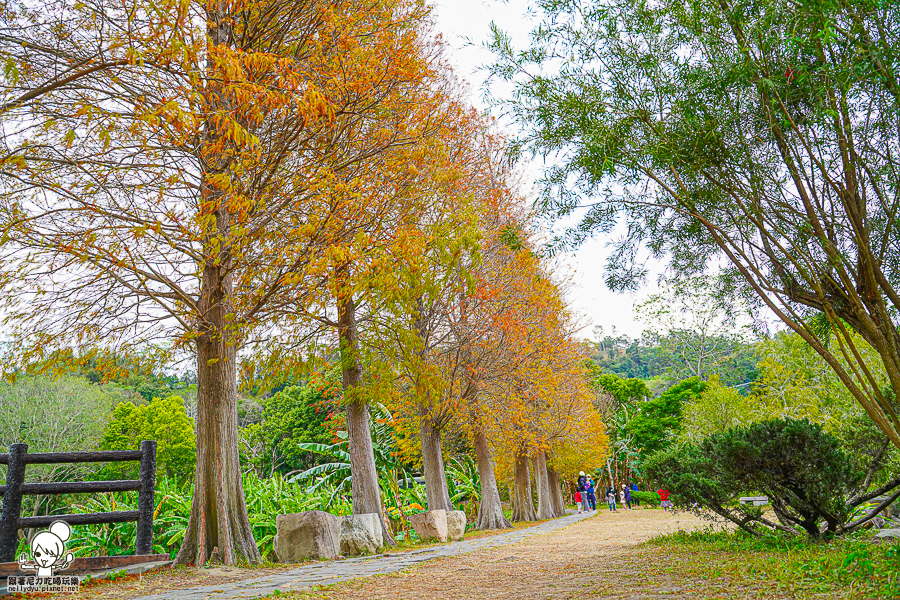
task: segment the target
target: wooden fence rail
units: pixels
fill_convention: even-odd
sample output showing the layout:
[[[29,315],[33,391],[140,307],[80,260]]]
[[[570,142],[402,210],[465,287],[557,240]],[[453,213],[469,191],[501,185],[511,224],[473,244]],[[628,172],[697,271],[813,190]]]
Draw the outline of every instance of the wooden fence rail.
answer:
[[[74,525],[132,522],[137,520],[136,555],[148,555],[152,551],[154,495],[156,467],[156,441],[142,441],[140,451],[119,451],[48,453],[27,453],[28,444],[12,444],[8,454],[0,454],[0,464],[8,464],[6,485],[0,486],[0,494],[3,498],[3,508],[0,514],[0,563],[14,561],[19,529],[49,526],[53,521],[61,520]],[[21,517],[22,496],[30,494],[55,495],[63,494],[131,491],[138,490],[138,510],[98,513]],[[139,480],[24,483],[25,466],[29,464],[49,464],[95,462],[120,462],[125,461],[140,461]]]

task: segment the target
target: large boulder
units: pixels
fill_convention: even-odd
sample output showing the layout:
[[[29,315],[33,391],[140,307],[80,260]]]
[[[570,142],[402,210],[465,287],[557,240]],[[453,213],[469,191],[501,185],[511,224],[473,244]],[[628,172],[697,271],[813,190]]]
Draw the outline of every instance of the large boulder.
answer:
[[[448,532],[448,540],[455,541],[463,539],[466,527],[467,519],[465,511],[455,510],[446,513],[446,517]]]
[[[274,540],[275,554],[280,562],[290,563],[313,558],[329,559],[338,556],[340,552],[341,529],[340,522],[336,516],[322,511],[310,511],[298,513],[285,514],[276,516],[276,534]]]
[[[373,554],[380,552],[384,545],[379,513],[375,513],[341,516],[340,521],[340,550],[342,555]]]
[[[445,510],[440,509],[412,515],[409,520],[420,540],[436,539],[442,543],[446,542],[448,538],[447,514]]]

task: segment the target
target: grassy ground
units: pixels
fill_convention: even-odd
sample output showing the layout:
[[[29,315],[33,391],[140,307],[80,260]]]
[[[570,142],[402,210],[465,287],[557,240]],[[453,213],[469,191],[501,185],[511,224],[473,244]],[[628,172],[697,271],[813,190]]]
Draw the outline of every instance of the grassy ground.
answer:
[[[779,588],[797,597],[824,598],[900,598],[900,542],[873,543],[871,532],[866,532],[829,542],[816,543],[805,540],[776,536],[756,538],[742,532],[730,533],[702,530],[689,533],[682,532],[658,537],[648,543],[648,547],[662,550],[671,556],[677,556],[677,569],[684,573],[708,572],[712,575],[727,574],[733,579],[749,583],[762,580],[778,583]]]

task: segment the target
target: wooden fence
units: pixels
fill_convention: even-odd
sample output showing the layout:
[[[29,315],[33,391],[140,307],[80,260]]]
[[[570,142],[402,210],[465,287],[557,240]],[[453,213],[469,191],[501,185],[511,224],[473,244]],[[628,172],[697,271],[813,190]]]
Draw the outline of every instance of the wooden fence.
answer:
[[[154,497],[156,466],[156,441],[142,441],[141,450],[131,451],[67,452],[57,453],[27,453],[28,444],[12,444],[8,454],[0,454],[0,464],[8,464],[6,485],[0,487],[0,494],[3,498],[3,508],[0,514],[0,563],[15,561],[15,553],[18,543],[18,529],[45,527],[58,520],[74,525],[130,522],[137,521],[135,555],[148,555],[152,552]],[[133,491],[139,491],[138,510],[80,514],[70,514],[28,517],[21,517],[22,495],[47,495]],[[44,483],[24,483],[25,467],[29,464],[48,464],[140,461],[139,480],[58,482]]]

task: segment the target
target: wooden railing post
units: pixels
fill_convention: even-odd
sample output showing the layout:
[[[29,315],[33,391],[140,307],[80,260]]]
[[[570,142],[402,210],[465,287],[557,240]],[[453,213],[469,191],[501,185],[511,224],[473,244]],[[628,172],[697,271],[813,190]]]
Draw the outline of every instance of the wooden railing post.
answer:
[[[18,523],[20,515],[22,498],[21,488],[24,481],[25,457],[28,448],[28,444],[11,444],[9,452],[9,457],[6,480],[6,490],[3,496],[3,509],[0,515],[0,562],[11,562],[15,560],[15,552],[18,545]]]
[[[139,490],[138,509],[139,516],[137,523],[136,548],[135,549],[136,555],[142,555],[151,554],[153,541],[153,520],[157,441],[141,441],[142,457],[140,461],[139,479],[142,485]]]

